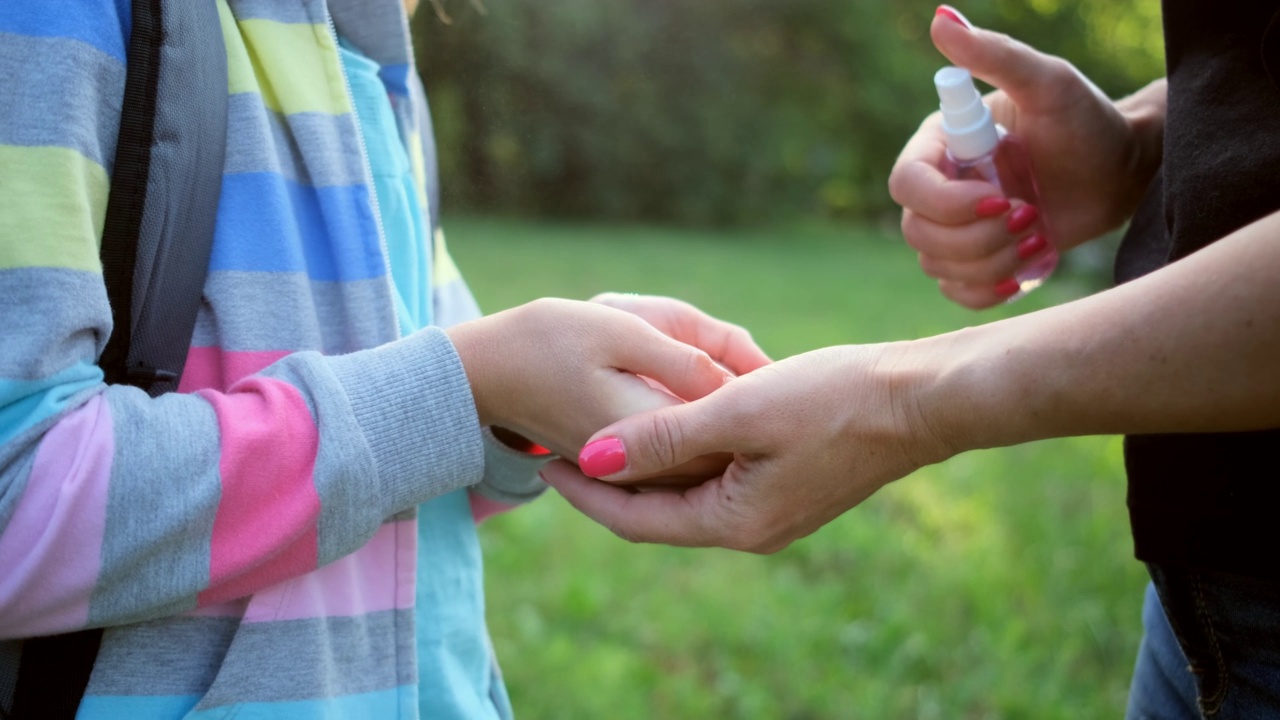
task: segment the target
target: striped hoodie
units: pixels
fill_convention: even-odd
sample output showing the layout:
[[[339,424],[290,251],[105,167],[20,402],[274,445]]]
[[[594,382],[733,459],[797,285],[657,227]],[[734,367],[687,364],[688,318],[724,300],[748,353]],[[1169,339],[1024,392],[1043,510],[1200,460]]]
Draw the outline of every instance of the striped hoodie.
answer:
[[[479,314],[438,232],[433,140],[399,0],[216,0],[229,59],[228,143],[210,270],[180,392],[153,399],[135,388],[104,385],[96,363],[112,327],[98,254],[120,115],[130,23],[128,0],[5,0],[0,6],[0,438],[0,655],[14,652],[21,638],[91,627],[106,627],[80,718],[331,718],[506,717],[510,712],[484,629],[482,582],[473,518],[538,494],[537,459],[504,448],[479,426],[465,372],[440,328]],[[401,157],[408,170],[399,196],[390,193],[385,156]],[[352,61],[368,64],[377,92],[348,75]],[[413,227],[384,228],[391,215]]]

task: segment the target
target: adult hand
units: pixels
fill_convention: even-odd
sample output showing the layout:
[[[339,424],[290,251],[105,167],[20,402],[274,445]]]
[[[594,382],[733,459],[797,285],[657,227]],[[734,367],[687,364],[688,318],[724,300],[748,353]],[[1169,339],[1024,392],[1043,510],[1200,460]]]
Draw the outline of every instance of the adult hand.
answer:
[[[543,299],[449,329],[450,334],[471,383],[481,424],[506,428],[561,455],[575,457],[589,436],[601,427],[632,414],[700,398],[718,388],[732,377],[703,351],[668,337],[640,317],[598,304],[555,299]],[[639,375],[654,379],[670,392],[651,387]]]
[[[958,12],[944,6],[935,17],[930,31],[935,45],[950,61],[999,89],[986,97],[995,119],[1027,144],[1043,205],[1034,210],[1047,222],[1053,244],[1063,251],[1118,227],[1132,214],[1159,163],[1165,99],[1162,80],[1117,105],[1065,60],[1041,53],[1007,36],[971,26]],[[1011,279],[1023,260],[1038,255],[1045,241],[1024,231],[1035,214],[1017,199],[1004,197],[996,186],[976,180],[949,181],[942,171],[946,153],[940,115],[934,112],[906,144],[888,181],[891,195],[903,207],[902,228],[906,242],[918,251],[924,272],[937,280],[944,295],[962,305],[976,309],[996,305],[1017,290]]]
[[[615,293],[604,293],[593,297],[592,301],[637,315],[671,338],[703,350],[716,361],[736,375],[743,375],[773,362],[754,341],[747,329],[713,317],[688,303],[668,297]]]
[[[690,546],[719,546],[755,552],[773,552],[810,533],[863,500],[885,484],[930,463],[941,461],[955,452],[933,434],[917,410],[924,375],[908,365],[901,344],[826,348],[785,359],[739,378],[700,400],[631,417],[598,432],[584,451],[583,472],[609,481],[594,481],[566,462],[549,465],[542,474],[570,503],[627,540]],[[722,475],[688,490],[638,493],[614,484],[654,473],[713,452],[731,452],[735,458]],[[612,451],[586,457],[601,447]]]

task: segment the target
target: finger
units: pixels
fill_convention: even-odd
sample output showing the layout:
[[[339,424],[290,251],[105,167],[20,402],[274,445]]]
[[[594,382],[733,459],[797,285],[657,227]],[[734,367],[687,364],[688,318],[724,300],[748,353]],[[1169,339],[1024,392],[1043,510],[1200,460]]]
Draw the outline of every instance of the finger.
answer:
[[[712,358],[738,375],[745,374],[772,362],[745,328],[716,318],[690,304],[674,298],[615,293],[605,293],[592,298],[592,302],[603,304],[638,316],[668,336],[707,352]]]
[[[1008,231],[1005,221],[1001,218],[992,218],[955,226],[939,224],[911,210],[903,213],[902,230],[904,239],[913,249],[932,258],[957,262],[971,262],[986,259],[1013,245],[1015,241]]]
[[[698,311],[698,316],[691,317],[691,321],[696,323],[692,344],[707,351],[711,357],[737,375],[743,375],[772,363],[772,361],[756,343],[749,332],[743,327],[714,318]]]
[[[578,463],[587,476],[607,479],[612,482],[631,482],[672,472],[696,458],[717,453],[733,453],[744,449],[746,433],[734,433],[728,429],[739,424],[730,416],[730,405],[717,401],[717,394],[702,400],[634,415],[613,424],[596,433],[579,454]]]
[[[610,481],[614,484],[636,487],[691,487],[722,475],[735,456],[728,453],[715,453],[696,458],[664,472],[646,477],[638,477],[625,481]]]
[[[927,276],[942,280],[947,280],[970,285],[997,286],[1015,276],[1020,268],[1045,252],[1051,246],[1042,234],[1034,234],[1015,242],[1011,242],[989,257],[968,261],[955,261],[936,258],[924,254],[920,254],[920,265]],[[1014,292],[1011,285],[1004,285],[1005,292]]]
[[[1006,302],[1018,292],[1015,282],[1011,280],[1007,281],[1013,285],[1011,293],[1007,287],[997,291],[996,286],[988,285],[975,285],[943,280],[939,282],[939,288],[945,297],[962,306],[976,310],[984,309],[996,306]]]
[[[656,542],[684,546],[707,546],[714,543],[701,504],[715,497],[698,488],[685,492],[667,490],[639,493],[589,478],[568,462],[556,461],[545,466],[541,474],[543,479],[560,493],[573,507],[626,540],[633,542]]]
[[[931,27],[931,35],[936,48],[955,65],[969,70],[972,75],[1004,91],[1016,105],[1028,110],[1040,109],[1046,101],[1051,102],[1055,99],[1054,83],[1066,74],[1074,74],[1074,69],[1064,60],[1041,52],[1005,34],[974,27],[966,22],[962,23],[939,12],[935,17]]]
[[[931,278],[970,285],[993,286],[1013,276],[1022,264],[1017,258],[1015,250],[1011,247],[990,257],[975,261],[966,261],[960,262],[935,259],[925,255],[919,255],[919,263],[924,274]]]
[[[615,352],[613,368],[654,379],[682,400],[697,400],[715,391],[731,379],[731,375],[722,368],[704,351],[663,334],[649,324],[637,321],[634,331],[627,330]]]
[[[664,332],[668,329],[664,327],[667,321],[664,313],[653,312],[653,302],[645,302],[643,298],[652,300],[654,296],[643,296],[633,293],[603,292],[591,298],[590,302],[601,304],[637,315]]]
[[[613,397],[609,402],[610,418],[621,418],[649,411],[683,404],[684,402],[675,396],[654,380],[629,373],[612,371],[617,375]],[[731,454],[719,453],[697,457],[660,474],[634,478],[634,482],[638,483],[691,486],[720,475],[734,458]],[[565,457],[573,457],[579,455],[583,446],[576,446],[569,452],[560,454]]]
[[[948,178],[941,169],[946,162],[946,150],[941,128],[935,115],[928,120],[904,148],[890,176],[889,189],[892,197],[900,206],[942,225],[962,225],[979,219],[988,213],[980,212],[980,204],[989,205],[1003,197],[1001,190],[993,184],[978,180],[953,180]]]

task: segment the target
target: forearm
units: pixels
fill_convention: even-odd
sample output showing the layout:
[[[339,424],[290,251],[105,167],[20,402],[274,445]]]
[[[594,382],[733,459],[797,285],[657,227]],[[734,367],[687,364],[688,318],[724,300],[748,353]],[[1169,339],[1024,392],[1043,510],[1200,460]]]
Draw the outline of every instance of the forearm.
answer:
[[[222,392],[172,393],[156,400],[133,388],[94,386],[79,394],[91,394],[81,406],[28,427],[0,446],[0,631],[0,638],[135,622],[247,595],[357,551],[394,513],[479,481],[484,456],[466,381],[446,339],[434,330],[376,349],[333,358],[311,353],[293,354]],[[0,351],[0,363],[15,359]]]
[[[922,386],[920,413],[954,450],[1014,444],[1049,437],[1092,434],[1240,431],[1280,426],[1280,376],[1274,369],[1280,349],[1280,213],[1260,220],[1203,250],[1146,277],[1089,298],[1008,320],[908,344],[907,357],[923,358],[924,368],[916,376]]]

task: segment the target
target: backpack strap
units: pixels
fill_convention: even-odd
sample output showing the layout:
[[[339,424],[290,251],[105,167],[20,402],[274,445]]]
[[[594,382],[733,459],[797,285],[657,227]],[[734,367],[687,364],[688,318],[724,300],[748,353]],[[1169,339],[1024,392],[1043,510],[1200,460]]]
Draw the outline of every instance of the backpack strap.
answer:
[[[228,92],[226,55],[217,8],[213,0],[132,0],[132,21],[122,115],[101,246],[104,280],[112,309],[113,330],[99,363],[108,383],[135,385],[156,396],[176,389],[191,342],[209,262],[225,157]],[[57,720],[74,718],[85,691],[100,645],[102,630],[93,629],[49,637],[31,638],[0,655],[0,716],[21,720]],[[6,697],[6,685],[12,685],[12,696]],[[16,669],[10,658],[19,657]],[[16,683],[4,681],[16,675]]]
[[[103,234],[101,256],[115,327],[100,361],[107,382],[135,385],[156,396],[176,389],[189,348],[208,267],[225,158],[228,91],[226,56],[216,7],[212,0],[133,0],[133,23],[122,120]]]

